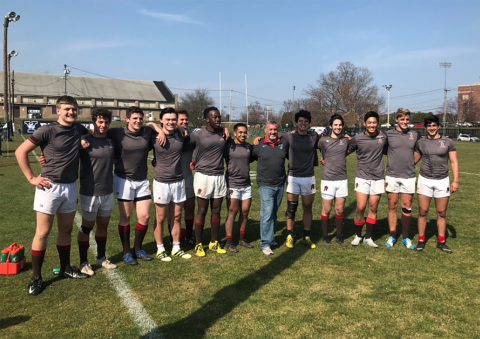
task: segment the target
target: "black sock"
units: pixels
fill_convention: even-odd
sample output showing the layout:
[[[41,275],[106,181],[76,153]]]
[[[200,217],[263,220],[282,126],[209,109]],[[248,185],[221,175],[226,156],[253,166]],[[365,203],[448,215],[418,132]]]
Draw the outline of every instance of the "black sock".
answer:
[[[33,250],[32,248],[31,252],[32,262],[32,277],[37,276],[41,276],[41,271],[44,260],[46,250]]]
[[[310,230],[305,230],[304,228],[303,232],[303,236],[304,240],[305,238],[310,236]]]
[[[193,230],[193,226],[194,220],[189,220],[185,219],[186,231],[186,239],[191,239],[192,237]]]
[[[130,253],[130,224],[123,226],[122,225],[118,225],[119,236],[123,246],[124,252],[124,254]]]
[[[366,228],[365,239],[368,239],[372,237],[373,227],[374,229],[374,224],[372,224],[367,222],[366,224]]]
[[[80,264],[81,264],[88,261],[88,255],[89,241],[87,238],[87,241],[78,241],[79,251],[80,260]]]
[[[97,258],[100,259],[106,256],[105,251],[106,253],[106,244],[107,238],[106,236],[104,237],[95,236],[95,238],[97,245]]]
[[[356,225],[355,228],[356,236],[361,237],[362,237],[362,234],[363,224],[361,225]]]
[[[293,238],[293,229],[291,230],[287,230],[287,235],[291,235]]]
[[[395,240],[397,237],[396,230],[392,231],[389,232],[391,237],[393,237]]]
[[[60,266],[61,270],[65,270],[69,265],[70,267],[70,253],[71,245],[63,246],[61,246],[57,245],[57,250],[59,254],[60,262]]]

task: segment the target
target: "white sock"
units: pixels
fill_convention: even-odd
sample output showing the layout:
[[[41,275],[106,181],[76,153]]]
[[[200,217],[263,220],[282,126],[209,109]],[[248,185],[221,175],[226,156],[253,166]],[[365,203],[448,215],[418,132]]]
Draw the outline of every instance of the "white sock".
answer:
[[[180,242],[173,242],[173,246],[172,250],[175,251],[180,250]]]
[[[165,248],[163,244],[159,245],[157,245],[157,252],[161,252],[165,251]]]

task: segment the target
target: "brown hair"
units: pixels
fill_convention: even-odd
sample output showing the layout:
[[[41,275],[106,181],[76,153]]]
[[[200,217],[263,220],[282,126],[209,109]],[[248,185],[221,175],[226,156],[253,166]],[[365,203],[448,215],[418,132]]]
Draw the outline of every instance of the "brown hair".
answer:
[[[396,111],[396,116],[395,118],[397,119],[407,115],[410,115],[410,111],[408,109],[400,108]]]
[[[104,119],[109,121],[110,123],[112,119],[112,112],[105,108],[94,108],[91,115],[92,117],[92,121],[95,123],[99,115],[100,116],[104,118]]]
[[[71,105],[78,107],[78,103],[77,102],[74,98],[70,96],[65,95],[63,96],[62,96],[57,99],[56,106],[57,109],[60,109],[62,104]]]
[[[135,106],[132,106],[128,108],[126,112],[126,117],[130,119],[131,115],[134,114],[141,114],[143,118],[144,114],[144,112],[139,107]]]

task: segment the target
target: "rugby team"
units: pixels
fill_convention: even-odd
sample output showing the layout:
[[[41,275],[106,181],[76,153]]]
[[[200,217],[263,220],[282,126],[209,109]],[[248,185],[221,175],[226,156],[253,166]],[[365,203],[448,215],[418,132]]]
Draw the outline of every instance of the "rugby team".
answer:
[[[96,108],[92,111],[93,131],[76,122],[78,104],[71,96],[61,96],[56,105],[58,120],[35,131],[15,152],[18,163],[28,181],[36,187],[34,203],[37,223],[32,245],[32,276],[28,285],[28,293],[35,296],[42,291],[41,271],[47,245],[47,240],[56,214],[58,223],[57,248],[60,259],[60,278],[85,279],[95,274],[87,258],[90,235],[95,225],[96,265],[110,270],[117,267],[106,256],[107,229],[116,197],[119,211],[118,231],[123,249],[123,262],[127,265],[137,265],[139,260],[150,261],[154,259],[141,248],[148,228],[152,199],[148,171],[148,153],[154,149],[153,201],[155,205],[154,235],[157,246],[156,257],[165,262],[172,261],[172,256],[189,260],[192,256],[183,250],[192,247],[196,256],[205,257],[202,238],[206,215],[210,207],[210,235],[209,250],[221,254],[239,252],[233,241],[233,225],[238,213],[239,235],[238,246],[254,248],[244,237],[252,199],[249,163],[257,161],[257,182],[260,201],[260,245],[264,255],[273,255],[272,247],[278,246],[274,238],[278,210],[283,198],[285,182],[287,195],[286,222],[287,234],[285,245],[292,249],[295,244],[293,229],[300,195],[303,209],[303,244],[310,248],[316,248],[310,237],[316,188],[314,165],[319,161],[316,149],[320,150],[322,167],[320,187],[322,202],[321,222],[324,246],[331,247],[328,229],[331,213],[334,208],[336,232],[335,242],[344,247],[348,246],[342,235],[345,201],[348,194],[346,157],[356,151],[357,165],[355,178],[356,210],[354,218],[355,232],[351,245],[358,246],[361,242],[376,249],[378,245],[372,240],[381,195],[387,191],[389,236],[384,246],[391,247],[397,242],[397,205],[401,206],[402,243],[409,249],[424,250],[426,221],[431,199],[435,198],[437,217],[437,247],[446,253],[452,253],[445,243],[446,213],[450,193],[458,190],[459,172],[455,145],[452,140],[439,134],[439,119],[433,115],[425,118],[426,137],[408,128],[410,111],[398,108],[395,119],[398,125],[384,133],[378,130],[379,115],[371,110],[364,115],[365,131],[351,138],[344,134],[344,122],[341,115],[333,114],[329,122],[331,135],[324,137],[310,131],[311,113],[301,109],[295,116],[296,130],[278,137],[278,123],[269,120],[265,128],[265,137],[255,139],[252,145],[245,141],[248,135],[247,126],[242,123],[235,124],[232,139],[227,129],[222,127],[220,112],[215,106],[204,109],[206,127],[188,133],[188,114],[185,110],[165,109],[160,112],[160,125],[151,122],[143,124],[144,113],[139,107],[130,107],[126,114],[126,127],[109,129],[113,113],[104,108]],[[77,182],[80,164],[80,204],[82,212],[82,223],[77,236],[81,264],[78,271],[70,265],[71,234],[77,209]],[[415,165],[421,158],[422,162],[417,182],[418,212],[418,241],[415,247],[409,237],[413,195],[415,191]],[[226,196],[228,214],[225,222],[226,244],[223,249],[218,242],[222,203]],[[38,147],[42,148],[41,175],[35,176],[27,155]],[[166,219],[170,231],[171,253],[167,253],[163,241],[163,225]],[[130,242],[130,219],[135,208],[136,218],[133,251]],[[448,160],[450,162],[454,180],[450,184]],[[385,178],[383,156],[387,154],[387,169]],[[185,229],[180,228],[184,210]],[[288,172],[284,170],[288,158]]]

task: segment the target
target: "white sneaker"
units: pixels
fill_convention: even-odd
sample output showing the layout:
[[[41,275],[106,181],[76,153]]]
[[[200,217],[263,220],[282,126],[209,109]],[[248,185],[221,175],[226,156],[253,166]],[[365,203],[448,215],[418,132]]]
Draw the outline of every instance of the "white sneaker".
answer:
[[[262,252],[266,255],[273,255],[274,253],[271,249],[270,247],[264,247],[262,250]]]
[[[103,267],[107,269],[113,269],[117,268],[117,265],[110,262],[109,259],[105,258],[107,257],[105,256],[101,258],[100,259],[96,258],[96,266],[101,267]]]
[[[358,246],[362,241],[362,237],[358,237],[356,234],[355,237],[352,241],[351,244],[353,246]]]
[[[90,264],[86,261],[87,262],[82,263],[79,267],[80,272],[86,274],[90,276],[93,276],[95,274]]]
[[[374,248],[378,248],[378,245],[373,242],[372,238],[367,238],[369,239],[364,239],[363,243],[364,241],[364,245],[365,244],[369,246]]]

